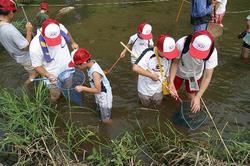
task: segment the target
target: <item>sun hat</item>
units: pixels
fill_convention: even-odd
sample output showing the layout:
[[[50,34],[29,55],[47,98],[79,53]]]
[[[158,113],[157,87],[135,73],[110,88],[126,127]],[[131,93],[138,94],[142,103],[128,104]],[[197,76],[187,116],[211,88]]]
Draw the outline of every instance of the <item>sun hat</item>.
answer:
[[[43,10],[48,10],[49,8],[48,3],[44,2],[41,2],[40,5],[40,9]]]
[[[170,60],[177,57],[179,55],[179,51],[177,47],[176,46],[175,40],[171,37],[167,35],[160,35],[157,40],[157,47],[158,51],[160,51],[163,55],[166,58]]]
[[[152,32],[152,26],[150,24],[146,23],[141,23],[137,28],[137,33],[140,38],[148,40],[153,38],[153,36],[151,32]]]
[[[0,8],[1,10],[12,11],[16,11],[17,10],[16,3],[12,0],[0,0]]]
[[[207,30],[203,30],[201,31],[196,31],[193,36],[191,40],[191,42],[189,48],[189,52],[192,57],[199,59],[206,59],[208,56],[213,45],[214,39],[212,35]]]
[[[42,34],[44,38],[47,45],[50,46],[55,46],[61,44],[62,40],[61,32],[59,24],[59,22],[55,20],[51,19],[45,19],[47,20],[43,21],[42,26]]]
[[[73,58],[73,60],[67,65],[70,67],[75,67],[73,66],[78,65],[88,61],[91,57],[91,54],[84,48],[79,48],[77,49],[73,51],[72,51],[71,55]]]

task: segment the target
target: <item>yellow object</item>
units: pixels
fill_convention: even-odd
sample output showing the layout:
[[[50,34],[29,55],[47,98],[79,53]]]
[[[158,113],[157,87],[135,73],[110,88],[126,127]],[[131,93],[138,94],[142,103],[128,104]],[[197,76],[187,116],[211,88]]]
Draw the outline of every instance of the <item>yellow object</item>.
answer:
[[[167,95],[170,94],[169,90],[167,88],[168,84],[167,80],[162,80],[162,89],[163,95]],[[161,77],[164,78],[163,73],[163,69],[161,64],[159,55],[158,54],[157,48],[155,46],[154,51],[154,52],[156,55],[158,63],[160,69]]]

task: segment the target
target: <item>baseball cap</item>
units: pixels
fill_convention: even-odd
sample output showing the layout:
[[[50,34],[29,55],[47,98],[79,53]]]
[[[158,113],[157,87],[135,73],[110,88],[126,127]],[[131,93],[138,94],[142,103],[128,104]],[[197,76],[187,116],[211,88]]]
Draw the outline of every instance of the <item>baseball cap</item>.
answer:
[[[199,31],[195,32],[191,40],[191,42],[189,48],[189,52],[192,57],[199,59],[203,59],[207,58],[212,47],[214,40],[213,36],[206,30],[201,30],[203,31]]]
[[[137,28],[137,33],[140,38],[148,40],[153,38],[153,36],[151,32],[152,32],[152,26],[150,24],[146,23],[141,23]]]
[[[67,65],[70,67],[75,67],[73,66],[78,65],[88,61],[91,57],[91,54],[84,48],[79,48],[77,49],[73,51],[72,51],[71,55],[73,58],[73,60]]]
[[[160,35],[157,40],[157,47],[158,51],[162,52],[164,57],[170,60],[177,57],[179,55],[179,51],[177,47],[176,46],[175,40],[171,37],[167,35]]]
[[[48,3],[44,2],[41,2],[40,5],[40,9],[43,10],[48,10],[49,6],[48,7]]]
[[[42,26],[42,34],[44,38],[47,45],[50,46],[55,46],[61,44],[62,40],[61,32],[59,31],[61,31],[59,26],[59,22],[55,20],[51,19],[45,19],[47,20],[43,21]]]
[[[16,3],[15,4],[14,0],[0,0],[0,8],[1,10],[12,11],[16,11],[17,10]]]

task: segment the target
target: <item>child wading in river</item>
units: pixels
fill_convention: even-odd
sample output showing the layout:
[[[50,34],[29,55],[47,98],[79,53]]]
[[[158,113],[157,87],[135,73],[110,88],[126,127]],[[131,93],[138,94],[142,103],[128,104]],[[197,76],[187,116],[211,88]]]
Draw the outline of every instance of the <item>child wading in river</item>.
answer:
[[[240,39],[242,38],[243,39],[242,52],[242,56],[245,60],[246,59],[249,57],[250,47],[250,15],[248,15],[247,19],[246,17],[247,21],[247,26],[245,31],[241,33],[238,37]]]
[[[83,70],[87,69],[88,76],[90,84],[90,87],[84,86],[76,86],[75,90],[78,92],[84,92],[91,93],[95,94],[95,100],[97,107],[98,111],[100,111],[102,121],[105,123],[110,123],[111,121],[110,116],[111,118],[112,101],[113,99],[111,87],[109,82],[103,71],[97,63],[97,62],[91,59],[91,55],[87,50],[83,48],[80,48],[72,52],[73,60],[69,63],[69,67],[75,67],[81,70]]]

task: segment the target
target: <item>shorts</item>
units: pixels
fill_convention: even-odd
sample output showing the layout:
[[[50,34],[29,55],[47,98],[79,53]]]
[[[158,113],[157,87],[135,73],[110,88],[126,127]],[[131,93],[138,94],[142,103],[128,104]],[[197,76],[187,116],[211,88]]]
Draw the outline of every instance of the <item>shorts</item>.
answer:
[[[35,72],[34,66],[33,68],[32,65],[31,60],[28,60],[28,61],[21,63],[20,63],[29,74]]]
[[[156,105],[160,105],[162,101],[163,97],[162,91],[161,93],[156,93],[152,96],[150,96],[144,95],[139,92],[138,91],[138,96],[143,106],[147,107],[151,105],[151,104]]]
[[[109,120],[111,117],[112,102],[113,100],[112,91],[108,91],[106,92],[102,92],[98,94],[95,94],[95,98],[96,102],[95,100],[97,106],[97,110],[100,111],[101,118],[104,122],[104,120]]]
[[[242,47],[249,49],[250,49],[250,45],[245,42],[244,41]]]
[[[177,76],[176,76],[174,80],[174,83],[176,90],[179,90],[184,80],[185,80],[185,88],[186,92],[192,94],[192,93],[196,93],[198,91],[191,91],[189,87],[189,81],[184,79]],[[197,79],[198,84],[200,85],[202,79],[201,77],[198,81]]]
[[[194,32],[204,30],[206,30],[208,26],[208,23],[203,23],[205,24],[193,25],[193,30]]]

